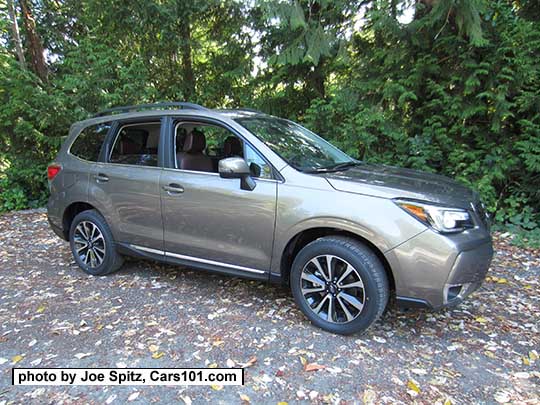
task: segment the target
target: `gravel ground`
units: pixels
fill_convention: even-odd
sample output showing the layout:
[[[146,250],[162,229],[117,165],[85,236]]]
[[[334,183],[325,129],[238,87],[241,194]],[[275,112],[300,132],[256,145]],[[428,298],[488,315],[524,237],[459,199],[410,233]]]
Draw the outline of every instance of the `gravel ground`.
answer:
[[[509,246],[504,234],[496,237],[497,254],[486,282],[467,302],[454,309],[437,312],[415,311],[405,312],[391,308],[367,334],[347,337],[332,335],[312,326],[296,308],[288,291],[280,287],[145,261],[129,260],[120,271],[107,277],[90,277],[79,270],[72,259],[68,246],[49,230],[45,213],[39,210],[0,215],[0,403],[125,403],[181,402],[246,403],[411,403],[540,403],[540,252],[521,250]],[[11,387],[11,367],[20,367],[226,367],[233,365],[246,367],[245,386],[139,387]]]

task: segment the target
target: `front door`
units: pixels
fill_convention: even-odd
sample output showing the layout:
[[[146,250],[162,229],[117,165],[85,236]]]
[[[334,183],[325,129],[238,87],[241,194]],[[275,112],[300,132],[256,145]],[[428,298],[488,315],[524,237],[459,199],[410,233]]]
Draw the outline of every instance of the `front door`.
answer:
[[[176,125],[175,132],[176,168],[163,169],[160,183],[164,232],[164,249],[167,255],[175,258],[228,268],[234,271],[260,274],[269,271],[273,244],[277,191],[277,182],[272,177],[270,167],[253,148],[227,129],[217,125],[198,122],[183,122]],[[222,179],[217,172],[217,164],[220,159],[233,156],[243,157],[251,165],[256,183],[255,189],[250,191],[240,189],[240,179]]]

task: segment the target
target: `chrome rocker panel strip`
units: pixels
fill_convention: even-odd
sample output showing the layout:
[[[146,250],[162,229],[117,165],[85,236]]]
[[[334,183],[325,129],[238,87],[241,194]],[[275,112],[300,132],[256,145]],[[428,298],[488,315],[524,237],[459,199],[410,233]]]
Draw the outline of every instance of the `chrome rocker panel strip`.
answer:
[[[260,274],[264,274],[266,271],[225,263],[211,260],[200,258],[168,252],[151,248],[131,244],[128,245],[134,249],[164,256],[169,257],[197,262],[212,265],[224,267],[233,269],[243,271]]]

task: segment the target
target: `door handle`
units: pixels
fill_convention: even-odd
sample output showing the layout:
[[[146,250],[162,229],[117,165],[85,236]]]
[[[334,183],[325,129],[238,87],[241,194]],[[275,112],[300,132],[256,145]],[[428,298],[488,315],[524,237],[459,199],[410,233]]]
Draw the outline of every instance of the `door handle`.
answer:
[[[184,192],[184,188],[180,185],[175,183],[171,183],[171,184],[163,186],[162,188],[170,195],[176,194],[180,194]]]
[[[104,174],[100,173],[96,174],[98,175],[94,175],[94,178],[98,183],[107,182],[109,181],[109,177]]]

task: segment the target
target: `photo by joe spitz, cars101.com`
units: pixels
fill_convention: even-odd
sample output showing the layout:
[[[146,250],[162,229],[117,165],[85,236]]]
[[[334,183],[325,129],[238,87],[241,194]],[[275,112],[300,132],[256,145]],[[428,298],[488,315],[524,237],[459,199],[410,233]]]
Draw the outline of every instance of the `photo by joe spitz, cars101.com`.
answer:
[[[48,218],[54,233],[69,242],[75,260],[82,270],[93,275],[104,275],[121,268],[125,254],[229,275],[279,283],[289,287],[299,308],[312,323],[325,330],[342,335],[364,331],[380,317],[392,296],[398,306],[436,308],[458,304],[481,285],[493,256],[489,220],[477,193],[447,177],[389,166],[371,164],[352,158],[311,131],[293,122],[249,109],[213,110],[192,103],[176,102],[113,108],[73,125],[55,161],[48,168],[50,191]]]

